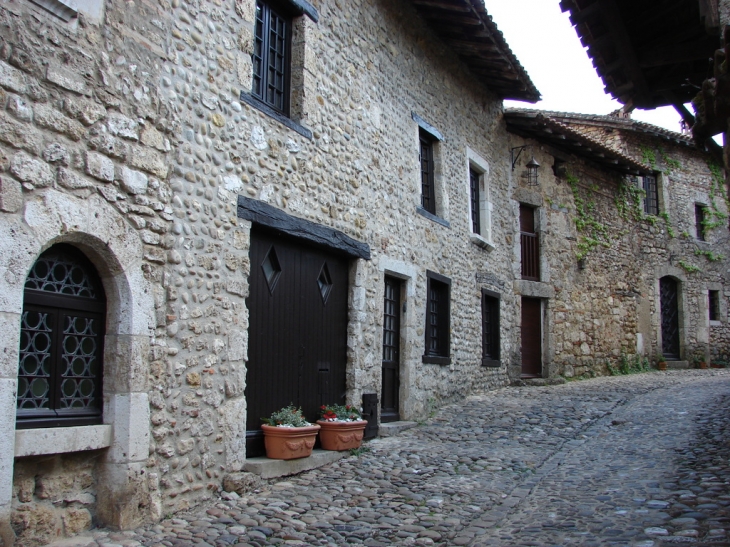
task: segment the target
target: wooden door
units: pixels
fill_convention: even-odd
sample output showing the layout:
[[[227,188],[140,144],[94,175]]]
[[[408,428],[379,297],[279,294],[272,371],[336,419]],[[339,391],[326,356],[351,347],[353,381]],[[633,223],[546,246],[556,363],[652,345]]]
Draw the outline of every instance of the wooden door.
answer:
[[[522,377],[542,377],[542,320],[541,299],[522,297],[522,320],[521,333],[522,343],[521,347],[522,357]]]
[[[400,382],[399,378],[400,358],[400,324],[401,302],[401,280],[386,276],[384,294],[383,339],[382,374],[381,413],[381,422],[399,421],[399,392]]]
[[[661,319],[662,347],[662,352],[665,357],[672,359],[680,359],[679,323],[678,302],[678,285],[677,281],[669,277],[660,278],[660,297]]]
[[[301,406],[308,420],[316,421],[319,406],[326,403],[345,403],[348,263],[346,259],[281,235],[253,228],[251,236],[251,267],[249,296],[246,301],[249,312],[249,355],[245,396],[247,400],[247,457],[263,455],[263,438],[260,428],[261,418],[290,403]]]

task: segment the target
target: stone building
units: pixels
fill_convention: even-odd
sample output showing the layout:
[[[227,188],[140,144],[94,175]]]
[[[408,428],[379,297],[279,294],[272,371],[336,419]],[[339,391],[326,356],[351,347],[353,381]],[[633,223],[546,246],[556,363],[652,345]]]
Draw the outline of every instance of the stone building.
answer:
[[[609,121],[550,119],[598,154],[546,142],[533,115],[503,114],[503,98],[537,102],[539,94],[478,0],[454,0],[447,5],[424,0],[147,0],[121,3],[81,0],[74,8],[59,0],[1,0],[0,5],[0,251],[0,319],[4,336],[0,376],[0,536],[5,544],[34,545],[99,524],[128,529],[216,497],[226,474],[244,470],[247,459],[260,454],[259,417],[291,402],[302,406],[310,419],[321,402],[360,403],[367,394],[378,397],[380,421],[419,419],[441,404],[527,376],[546,377],[604,371],[606,360],[625,354],[659,354],[656,280],[668,277],[680,283],[682,317],[679,358],[715,351],[725,336],[726,298],[715,262],[694,273],[680,271],[679,260],[698,265],[722,240],[720,227],[709,231],[710,243],[696,243],[685,209],[700,205],[714,215],[728,211],[703,167],[704,157],[685,140],[659,132],[611,129],[627,141],[619,151],[596,139],[608,139]],[[647,177],[672,166],[672,174],[660,176],[661,202],[679,236],[669,240],[663,221],[618,217],[610,208],[624,175]],[[590,192],[619,243],[585,252],[571,212]],[[538,188],[522,177],[528,153],[516,158],[527,137],[541,165]],[[541,249],[529,279],[523,275],[523,230]],[[703,322],[701,293],[718,290],[718,324]],[[640,152],[642,145],[666,151],[650,169]]]
[[[675,366],[697,366],[698,362],[725,361],[730,353],[725,275],[728,269],[728,197],[722,169],[710,153],[699,151],[689,137],[633,120],[621,110],[608,117],[515,109],[505,112],[507,127],[515,136],[513,146],[529,145],[541,166],[540,184],[519,197],[534,215],[539,243],[539,281],[521,281],[542,300],[544,375],[578,376],[608,373],[607,367],[642,355],[653,362],[663,355]]]
[[[6,544],[35,545],[100,523],[124,529],[216,497],[225,474],[242,470],[247,458],[260,453],[259,418],[290,401],[302,405],[310,419],[320,402],[361,402],[364,394],[378,395],[384,420],[415,419],[474,390],[495,388],[509,382],[507,363],[519,361],[518,302],[513,292],[518,203],[513,200],[502,98],[536,101],[540,96],[478,0],[460,0],[447,9],[423,1],[259,0],[140,0],[136,2],[4,0],[0,4],[0,250],[0,318],[4,335],[0,384],[0,533]]]

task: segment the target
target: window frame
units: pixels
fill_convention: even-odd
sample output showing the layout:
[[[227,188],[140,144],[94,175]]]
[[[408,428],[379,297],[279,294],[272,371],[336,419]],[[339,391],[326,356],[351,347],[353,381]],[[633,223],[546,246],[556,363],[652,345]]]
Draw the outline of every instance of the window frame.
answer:
[[[426,302],[424,348],[423,363],[430,364],[449,365],[451,361],[450,356],[450,311],[451,305],[450,298],[451,280],[443,275],[427,270],[427,289]],[[440,298],[431,298],[435,295]],[[437,306],[434,311],[434,304]]]
[[[720,291],[718,290],[708,289],[708,315],[709,321],[714,322],[721,322],[720,299]]]
[[[695,203],[695,218],[696,240],[706,242],[707,240],[707,234],[708,232],[705,226],[706,221],[708,217],[707,212],[707,206],[699,203]]]
[[[648,215],[657,216],[660,214],[659,188],[659,176],[655,173],[651,175],[646,175],[641,177],[641,188],[645,194],[643,200],[644,213]]]
[[[276,112],[288,117],[290,116],[291,94],[292,50],[293,16],[292,10],[287,8],[285,3],[268,0],[256,0],[256,8],[254,26],[254,48],[252,54],[252,82],[251,95]],[[283,58],[282,63],[283,80],[279,91],[282,99],[280,104],[274,99],[269,101],[269,91],[272,85],[271,78],[272,63],[270,58],[271,52],[272,18],[277,17],[282,23],[285,33],[283,48],[281,52],[277,49],[277,53],[281,53]],[[260,67],[260,72],[257,72],[257,59],[259,59]],[[261,19],[257,16],[261,8]],[[260,55],[257,55],[257,50],[260,46]],[[275,63],[272,68],[277,69]]]
[[[482,366],[491,367],[497,367],[501,366],[501,351],[500,320],[501,296],[499,293],[482,288],[481,295],[482,319]],[[487,329],[488,323],[492,329]],[[490,345],[493,350],[489,351]]]
[[[489,251],[493,250],[495,246],[492,240],[492,232],[491,219],[492,205],[490,201],[489,172],[489,163],[467,146],[467,153],[465,191],[469,198],[469,206],[467,210],[467,221],[470,225],[469,232],[469,239],[474,244]],[[477,175],[478,187],[478,202],[474,204],[474,196],[472,190],[472,175]],[[475,232],[475,215],[478,220],[478,232]]]
[[[433,215],[437,215],[437,204],[436,199],[435,176],[434,145],[436,141],[433,136],[421,128],[419,128],[419,168],[421,184],[421,207],[426,211]]]
[[[79,265],[87,275],[98,296],[94,298],[70,295],[30,288],[24,288],[23,311],[21,318],[21,350],[22,350],[24,326],[22,322],[27,312],[47,313],[53,319],[49,336],[50,340],[49,357],[49,407],[30,409],[18,408],[21,395],[20,387],[16,395],[16,429],[52,428],[103,424],[103,388],[104,342],[106,327],[106,299],[102,284],[96,268],[80,250],[68,244],[57,244],[39,256],[34,265],[47,254],[54,250]],[[96,405],[82,408],[62,408],[61,403],[61,384],[68,367],[64,370],[62,350],[63,322],[66,315],[74,313],[73,317],[85,317],[98,321],[96,338],[97,346],[95,353],[96,365],[96,374],[90,377],[94,380],[93,397]],[[18,365],[19,388],[21,377],[26,377],[21,368],[23,355],[20,350]]]

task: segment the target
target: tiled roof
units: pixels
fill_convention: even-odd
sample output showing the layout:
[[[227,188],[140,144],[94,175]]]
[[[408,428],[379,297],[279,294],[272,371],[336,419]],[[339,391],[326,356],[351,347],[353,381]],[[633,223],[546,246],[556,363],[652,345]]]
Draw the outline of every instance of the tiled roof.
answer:
[[[455,52],[482,84],[496,93],[500,98],[518,100],[534,103],[540,99],[540,94],[528,75],[517,59],[485,8],[483,0],[411,0],[416,9],[431,28],[448,47]]]

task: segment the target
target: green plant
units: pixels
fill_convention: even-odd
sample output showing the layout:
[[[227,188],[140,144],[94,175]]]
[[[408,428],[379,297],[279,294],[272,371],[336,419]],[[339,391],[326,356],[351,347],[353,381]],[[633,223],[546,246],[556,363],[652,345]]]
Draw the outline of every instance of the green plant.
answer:
[[[679,260],[678,262],[679,266],[683,268],[687,273],[693,273],[701,271],[699,267],[688,263],[683,260]]]
[[[650,363],[648,358],[637,354],[630,357],[622,353],[618,360],[614,363],[608,362],[607,365],[608,371],[611,376],[635,374],[645,372],[650,370]]]
[[[358,421],[362,420],[361,411],[355,407],[350,405],[345,405],[333,404],[331,405],[322,405],[319,410],[320,417],[322,420],[334,422],[345,422]]]
[[[656,154],[654,150],[644,145],[640,145],[640,151],[642,155],[642,162],[650,166],[653,170],[656,169]]]
[[[361,446],[357,448],[351,448],[348,453],[352,456],[359,457],[364,454],[370,452],[370,448],[365,446]]]
[[[699,249],[695,249],[694,255],[699,256],[704,256],[708,261],[713,262],[724,260],[724,255],[710,251],[703,250]]]
[[[301,409],[291,404],[290,405],[272,413],[271,418],[261,418],[268,426],[293,427],[306,427],[311,425],[305,418]]]
[[[570,186],[573,194],[576,213],[574,221],[576,226],[577,231],[581,234],[577,247],[578,251],[575,258],[582,260],[590,251],[599,246],[610,247],[610,237],[607,227],[594,218],[596,205],[594,201],[584,199],[580,194],[579,185],[579,180],[575,175],[568,173],[566,179]],[[595,185],[587,190],[594,191]]]

